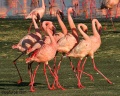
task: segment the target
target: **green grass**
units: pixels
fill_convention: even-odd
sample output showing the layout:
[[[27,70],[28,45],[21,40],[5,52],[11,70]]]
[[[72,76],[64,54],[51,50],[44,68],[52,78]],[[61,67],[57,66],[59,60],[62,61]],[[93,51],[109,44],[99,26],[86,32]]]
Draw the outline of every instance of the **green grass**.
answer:
[[[67,58],[64,59],[61,65],[61,68],[59,72],[59,79],[60,83],[67,89],[65,91],[59,90],[53,90],[55,91],[48,90],[46,80],[45,82],[45,77],[43,74],[43,65],[40,65],[40,67],[37,73],[35,84],[36,91],[33,93],[31,93],[28,85],[30,80],[29,81],[29,76],[27,70],[27,65],[25,62],[26,55],[22,57],[18,60],[17,65],[21,73],[23,79],[23,83],[19,85],[18,86],[17,81],[19,78],[17,72],[12,62],[12,61],[21,53],[15,50],[12,50],[11,46],[19,41],[23,36],[27,34],[27,30],[31,21],[30,20],[14,19],[0,19],[0,96],[11,95],[11,96],[15,95],[19,96],[23,95],[28,96],[119,96],[120,92],[120,22],[116,21],[115,23],[116,31],[114,31],[111,25],[111,23],[108,23],[108,27],[106,31],[104,30],[103,29],[101,37],[102,41],[102,44],[100,48],[96,53],[95,55],[95,59],[98,69],[102,71],[105,76],[109,78],[113,83],[112,85],[108,84],[103,78],[103,77],[98,74],[97,73],[93,68],[90,58],[89,57],[85,66],[85,71],[93,75],[94,79],[94,81],[90,81],[90,80],[87,76],[83,75],[82,80],[82,84],[86,87],[83,89],[78,89],[77,86],[77,81],[75,75],[72,71]],[[91,34],[91,23],[88,19],[88,22],[85,22],[85,23],[89,28],[88,34]],[[55,25],[57,30],[59,31],[61,30],[57,22],[53,21]],[[77,63],[78,59],[72,59],[72,61],[76,67]],[[49,75],[49,71],[47,71],[51,84],[53,80],[53,78]],[[81,21],[77,20],[76,25],[80,22],[84,22],[85,21]],[[37,64],[38,63],[33,63],[33,69]],[[50,66],[52,66],[53,62],[54,61],[50,61]],[[104,28],[105,23],[106,22],[101,22]],[[60,57],[59,55],[57,58],[57,62],[59,61]],[[68,25],[68,21],[64,21],[66,25]],[[34,28],[32,28],[32,32],[34,32]]]

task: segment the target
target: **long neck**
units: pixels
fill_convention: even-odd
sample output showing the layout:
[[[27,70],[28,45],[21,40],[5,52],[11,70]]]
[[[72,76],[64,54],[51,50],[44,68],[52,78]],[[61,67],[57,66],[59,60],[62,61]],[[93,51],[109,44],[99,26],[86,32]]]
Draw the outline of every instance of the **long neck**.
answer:
[[[78,39],[78,36],[76,27],[73,20],[71,16],[71,13],[68,9],[68,20],[70,27],[72,31],[72,34],[76,37],[74,38]]]
[[[51,44],[54,45],[54,44],[57,45],[57,44],[52,34],[50,33],[52,33],[50,29],[47,27],[47,32],[51,40]]]
[[[48,21],[44,21],[42,24],[42,26],[45,32],[47,31],[47,26],[45,25],[49,22]]]
[[[87,26],[81,23],[79,24],[78,25],[78,29],[81,34],[86,41],[87,39],[88,41],[89,37],[81,28],[82,26],[84,30],[84,27]]]
[[[32,19],[35,29],[38,29],[39,28],[33,16]]]
[[[45,5],[44,0],[42,0],[42,8],[46,9],[45,8]]]
[[[96,23],[98,26],[98,22],[99,23],[97,19],[93,19],[92,21],[92,25],[93,35],[96,36],[100,36],[96,28]]]
[[[59,15],[60,14],[56,14],[58,21],[64,35],[68,34],[67,33],[67,29],[65,25],[61,19]]]

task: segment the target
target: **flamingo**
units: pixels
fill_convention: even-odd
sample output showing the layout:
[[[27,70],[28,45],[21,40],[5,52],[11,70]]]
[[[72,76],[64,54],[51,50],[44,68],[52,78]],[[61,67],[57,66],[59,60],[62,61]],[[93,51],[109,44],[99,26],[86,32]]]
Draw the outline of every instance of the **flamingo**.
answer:
[[[20,79],[18,82],[19,85],[22,81],[22,78],[16,65],[16,61],[24,54],[25,54],[27,49],[28,49],[32,46],[39,40],[42,38],[41,33],[40,35],[40,31],[37,24],[36,23],[35,18],[37,17],[33,16],[32,17],[32,21],[33,21],[36,33],[31,33],[23,37],[19,42],[19,43],[12,46],[12,49],[16,49],[20,51],[21,53],[22,51],[22,54],[16,58],[13,62],[18,72]]]
[[[106,8],[107,9],[111,9],[120,2],[118,1],[120,0],[103,0],[101,5],[101,9]]]
[[[39,18],[39,21],[41,21],[41,18],[44,16],[45,12],[45,5],[44,0],[42,0],[42,7],[36,8],[31,11],[25,18],[25,19],[29,19],[33,17],[31,16],[34,15]],[[30,31],[32,24],[31,22],[29,29],[29,31]],[[29,32],[28,31],[28,33],[29,33]]]
[[[83,30],[85,28],[87,28],[87,26],[81,23],[79,24],[78,25],[78,29],[82,35],[84,39],[80,40],[80,41],[71,51],[67,53],[67,56],[70,57],[80,58],[80,59],[77,66],[78,74],[76,74],[78,81],[78,86],[79,88],[83,88],[83,86],[80,81],[79,76],[81,71],[80,70],[80,64],[83,58],[87,56],[88,55],[90,50],[91,50],[91,46],[92,46],[90,38],[81,28],[82,26]],[[90,74],[89,76],[91,77],[91,80],[93,80],[93,78]]]
[[[100,39],[101,30],[102,26],[101,25],[97,19],[93,19],[92,22],[93,36],[90,36],[91,42],[92,40],[92,48],[89,55],[91,57],[94,69],[95,70],[101,75],[105,78],[103,79],[106,79],[108,83],[112,84],[112,83],[107,77],[102,74],[102,72],[100,72],[96,66],[94,59],[94,54],[99,48],[101,44],[101,37]],[[97,28],[97,29],[96,29],[95,24],[97,24]],[[98,29],[99,30],[99,34],[97,30]]]
[[[101,5],[101,9],[107,9],[108,11],[106,17],[108,17],[108,15],[111,15],[111,11],[110,13],[111,9],[113,9],[117,4],[118,6],[118,4],[120,1],[118,0],[103,0]],[[110,17],[114,30],[116,30],[113,22],[112,17]],[[117,16],[116,15],[116,17],[117,17]],[[106,27],[105,28],[106,30]]]
[[[90,56],[91,57],[93,66],[95,71],[97,71],[102,77],[103,75],[103,77],[108,83],[112,84],[112,82],[99,70],[96,66],[96,64],[94,60],[94,54],[99,48],[101,44],[101,37],[100,39],[101,30],[102,26],[97,19],[93,19],[92,22],[93,35],[91,37],[90,35],[91,44],[92,42],[91,50],[89,52],[88,56]],[[86,56],[84,63],[83,63],[80,75],[80,79],[81,79],[82,71],[83,73],[85,63],[86,63],[87,58]],[[97,29],[96,29],[95,23],[97,25]],[[97,30],[98,28],[99,32],[99,34]]]
[[[53,73],[48,63],[48,62],[54,58],[56,54],[57,48],[58,47],[57,43],[54,38],[52,34],[51,35],[52,31],[51,33],[52,29],[51,31],[47,26],[47,32],[50,37],[51,41],[51,43],[49,44],[44,44],[41,46],[42,47],[38,49],[33,52],[33,53],[30,57],[26,59],[26,63],[28,63],[34,61],[38,62],[39,63],[43,63],[44,65],[44,74],[45,74],[48,86],[49,89],[53,90],[53,87],[50,87],[50,85],[48,81],[48,78],[46,72],[46,65],[48,67],[53,77],[55,78],[57,87],[62,89],[63,90],[65,89],[63,88],[62,87],[58,81],[57,74]],[[32,84],[30,89],[33,93],[35,91],[34,86],[33,87],[35,75],[34,73],[33,76],[31,79]],[[36,73],[36,69],[37,71],[39,65],[38,65],[35,70],[35,74]]]

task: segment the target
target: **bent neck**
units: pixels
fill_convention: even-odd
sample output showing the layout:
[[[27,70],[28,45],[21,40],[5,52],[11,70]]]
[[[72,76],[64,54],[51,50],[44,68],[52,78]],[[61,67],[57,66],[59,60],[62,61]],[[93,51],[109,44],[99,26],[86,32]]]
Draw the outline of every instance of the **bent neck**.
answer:
[[[81,23],[79,24],[78,25],[78,29],[81,34],[86,41],[87,39],[88,41],[89,37],[82,29],[83,27],[83,29],[87,26]],[[82,27],[82,28],[81,29],[81,27]]]
[[[50,33],[52,33],[50,29],[47,27],[47,33],[49,36],[51,40],[51,44],[53,45],[57,45],[56,40],[55,42],[54,36]]]
[[[68,9],[68,22],[72,31],[72,34],[76,37],[74,38],[78,39],[78,35],[76,27],[72,18],[71,13],[72,13],[71,9]]]
[[[38,29],[38,26],[34,18],[32,16],[32,19],[35,29]]]
[[[67,29],[65,25],[61,19],[59,15],[60,14],[56,14],[58,21],[64,35],[66,35],[68,33],[67,30]]]
[[[92,22],[93,35],[96,36],[100,36],[97,30],[96,25],[97,24],[98,26],[98,22],[99,23],[97,19],[93,19]]]

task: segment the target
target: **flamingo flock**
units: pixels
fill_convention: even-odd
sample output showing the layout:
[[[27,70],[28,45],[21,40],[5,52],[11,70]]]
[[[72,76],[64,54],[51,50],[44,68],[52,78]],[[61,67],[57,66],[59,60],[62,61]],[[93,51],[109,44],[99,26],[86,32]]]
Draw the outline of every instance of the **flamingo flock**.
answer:
[[[99,48],[101,44],[101,36],[100,38],[102,26],[98,20],[96,19],[92,19],[92,24],[91,22],[92,27],[92,31],[93,35],[88,36],[90,35],[87,34],[88,28],[84,23],[79,23],[76,28],[76,26],[72,17],[72,13],[73,15],[75,11],[72,7],[68,8],[67,13],[67,17],[68,23],[70,27],[70,29],[69,31],[63,21],[64,17],[63,13],[59,8],[56,12],[56,17],[61,29],[61,32],[58,32],[55,26],[52,21],[45,21],[41,22],[42,28],[44,30],[40,30],[40,29],[37,24],[37,21],[41,19],[44,15],[45,11],[45,5],[44,0],[42,0],[42,7],[38,8],[35,9],[30,12],[26,18],[31,18],[34,25],[35,32],[34,33],[30,33],[23,37],[18,43],[13,45],[12,48],[12,49],[16,49],[23,53],[17,58],[13,61],[16,68],[18,72],[20,79],[18,82],[20,84],[22,81],[22,77],[20,73],[16,64],[16,62],[23,54],[27,54],[28,56],[29,57],[25,59],[26,63],[28,66],[28,70],[30,77],[30,91],[33,92],[35,91],[34,85],[35,81],[36,74],[40,64],[43,64],[44,66],[43,71],[44,69],[44,74],[48,85],[48,89],[53,90],[55,90],[57,88],[63,90],[65,90],[65,88],[60,84],[59,79],[58,72],[62,63],[63,56],[62,55],[60,62],[59,60],[58,66],[55,61],[53,65],[54,66],[53,69],[49,66],[49,61],[53,60],[56,61],[57,57],[56,58],[57,53],[61,53],[68,57],[70,61],[70,65],[78,81],[77,86],[78,84],[78,88],[84,88],[84,87],[81,82],[82,74],[85,74],[91,78],[89,79],[93,81],[93,76],[90,74],[86,72],[84,72],[84,67],[87,60],[88,55],[89,56],[91,57],[94,70],[96,70],[109,84],[113,84],[112,83],[96,66],[95,60],[94,59],[94,55],[95,53]],[[54,80],[52,87],[50,83],[46,72],[46,68],[47,66]],[[73,66],[71,58],[79,58],[76,68]],[[32,67],[31,65],[35,63],[33,62],[37,62],[38,64],[33,72],[32,71]],[[41,32],[43,32],[47,35],[44,37],[43,37]],[[81,34],[82,38],[83,39],[79,39],[79,33]],[[83,64],[82,62],[84,60]],[[81,64],[81,62],[82,63],[82,67]]]

